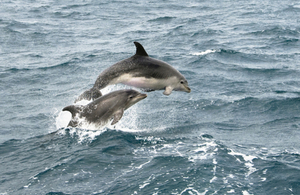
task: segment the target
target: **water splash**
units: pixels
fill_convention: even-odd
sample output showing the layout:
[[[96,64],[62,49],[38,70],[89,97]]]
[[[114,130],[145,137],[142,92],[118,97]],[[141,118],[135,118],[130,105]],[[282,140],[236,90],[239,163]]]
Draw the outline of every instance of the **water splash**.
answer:
[[[58,129],[62,128],[67,127],[67,126],[69,123],[72,117],[72,114],[68,111],[60,111],[57,117],[56,118],[55,122],[56,124],[56,129]]]
[[[104,132],[109,129],[112,130],[117,130],[128,132],[137,132],[144,131],[139,126],[140,121],[139,120],[138,107],[135,105],[130,108],[124,112],[124,115],[120,121],[116,125],[111,125],[111,120],[106,122],[101,125],[96,124],[87,122],[84,118],[78,118],[79,124],[80,124],[79,128],[70,128],[70,135],[74,138],[78,135],[78,143],[83,143],[87,141],[89,142],[94,140],[98,136]],[[71,112],[67,111],[56,111],[58,112],[57,116],[55,120],[56,129],[64,129],[59,133],[65,134],[64,130],[67,128],[69,123],[72,118]],[[101,91],[103,95],[107,94],[113,91],[123,89],[129,87],[122,85],[113,85],[107,87]],[[75,103],[75,105],[86,105],[92,101],[82,100]]]

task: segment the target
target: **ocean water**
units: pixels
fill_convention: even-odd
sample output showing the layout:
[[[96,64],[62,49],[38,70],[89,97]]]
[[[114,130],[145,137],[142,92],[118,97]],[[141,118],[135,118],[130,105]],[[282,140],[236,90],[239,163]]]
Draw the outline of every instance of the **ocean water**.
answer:
[[[153,1],[95,1],[3,0],[0,6],[0,167],[0,194],[158,194],[198,195],[211,194],[300,194],[300,3],[296,1],[260,1],[256,0],[238,1],[229,0],[223,1],[177,1],[173,0]],[[90,129],[66,128],[70,115],[61,111],[63,107],[70,105],[83,91],[91,87],[102,70],[121,60],[131,56],[135,53],[134,40],[143,45],[150,56],[167,62],[180,71],[187,79],[191,88],[192,93],[174,92],[169,96],[163,96],[162,91],[148,92],[148,97],[127,110],[118,124],[95,131]],[[128,87],[121,84],[104,88],[103,93]]]

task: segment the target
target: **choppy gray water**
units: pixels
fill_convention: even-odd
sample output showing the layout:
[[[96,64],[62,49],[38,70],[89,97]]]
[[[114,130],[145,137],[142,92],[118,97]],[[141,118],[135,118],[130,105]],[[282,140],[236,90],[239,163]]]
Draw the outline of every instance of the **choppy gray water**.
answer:
[[[300,4],[296,1],[181,1],[48,1],[5,1],[0,4],[0,123],[0,194],[244,194],[300,194],[300,63],[299,39],[300,35]],[[116,126],[98,131],[65,128],[61,126],[65,119],[60,110],[73,102],[78,95],[92,86],[99,73],[116,62],[129,57],[135,53],[134,41],[140,41],[150,56],[167,62],[179,70],[187,79],[192,90],[191,94],[175,91],[169,96],[164,96],[161,91],[149,92],[147,98],[126,111],[124,116]],[[104,93],[126,87],[122,85],[105,88]]]

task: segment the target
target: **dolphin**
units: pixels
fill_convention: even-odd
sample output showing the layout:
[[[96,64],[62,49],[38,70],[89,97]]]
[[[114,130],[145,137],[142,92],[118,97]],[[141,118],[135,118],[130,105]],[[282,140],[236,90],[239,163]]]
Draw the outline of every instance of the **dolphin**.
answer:
[[[63,107],[63,111],[68,111],[72,113],[72,118],[68,125],[68,126],[73,127],[81,127],[85,123],[89,124],[93,124],[97,127],[102,126],[109,122],[113,118],[111,125],[115,124],[122,118],[124,111],[136,103],[143,99],[147,97],[147,95],[131,89],[125,89],[123,90],[118,90],[105,95],[98,98],[85,106],[81,105],[71,105],[64,108]]]
[[[170,65],[165,62],[149,57],[149,56],[141,44],[137,42],[134,42],[136,49],[136,54],[131,57],[124,60],[118,62],[104,70],[97,78],[94,85],[91,89],[87,90],[76,99],[75,102],[79,101],[83,99],[90,100],[94,100],[102,95],[100,91],[102,89],[109,85],[120,83],[142,89],[147,92],[157,90],[164,90],[163,95],[170,95],[173,90],[178,91],[191,92],[186,79],[181,73]]]

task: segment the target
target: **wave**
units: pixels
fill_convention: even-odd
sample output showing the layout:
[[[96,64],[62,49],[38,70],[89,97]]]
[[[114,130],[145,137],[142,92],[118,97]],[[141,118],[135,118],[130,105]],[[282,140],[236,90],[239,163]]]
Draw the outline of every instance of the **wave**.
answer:
[[[197,38],[204,39],[202,38],[210,39],[214,36],[217,36],[223,33],[223,31],[221,30],[217,30],[209,28],[208,28],[201,30],[192,34],[191,37],[193,38]],[[212,41],[211,39],[210,41]]]
[[[255,38],[260,40],[264,39],[263,44],[273,48],[278,48],[288,46],[289,46],[287,50],[283,52],[293,52],[292,48],[290,47],[296,47],[298,42],[299,42],[300,29],[298,28],[292,28],[280,26],[270,26],[263,29],[257,31],[249,32],[244,35],[249,36],[254,36]]]
[[[4,22],[6,23],[6,28],[11,29],[13,32],[13,29],[27,29],[31,26],[29,25],[31,24],[15,20],[10,20],[12,21],[8,21]]]
[[[294,152],[279,152],[273,154],[265,150],[250,150],[237,147],[231,148],[221,143],[209,134],[200,134],[195,130],[182,134],[173,134],[173,129],[168,129],[157,135],[150,133],[137,132],[133,133],[116,130],[107,130],[96,136],[92,141],[78,142],[82,129],[70,129],[66,128],[47,135],[33,137],[26,140],[10,140],[0,145],[0,148],[15,148],[0,155],[5,155],[7,160],[1,163],[8,163],[11,159],[15,160],[10,164],[18,164],[29,161],[35,165],[34,170],[17,168],[17,173],[22,176],[21,187],[17,188],[19,192],[38,192],[43,185],[56,185],[63,180],[68,185],[59,187],[57,191],[67,192],[69,185],[75,185],[87,180],[89,181],[89,189],[83,189],[87,192],[91,192],[98,188],[93,183],[102,184],[106,183],[106,188],[102,188],[103,192],[118,192],[125,189],[129,190],[126,186],[112,185],[125,180],[130,183],[137,179],[137,188],[141,193],[155,188],[162,189],[164,185],[177,185],[172,188],[181,192],[202,191],[223,193],[233,190],[238,193],[242,190],[250,193],[274,184],[275,181],[281,182],[285,180],[290,181],[293,188],[298,189],[294,183],[299,173],[299,154]],[[276,177],[277,174],[282,175],[288,173],[283,177]],[[200,189],[196,183],[206,187]],[[4,178],[9,179],[5,171],[4,171]],[[188,184],[196,187],[187,189]],[[274,192],[270,188],[267,192]],[[83,185],[81,189],[75,188],[81,192]]]
[[[224,49],[218,49],[213,52],[209,50],[203,53],[198,54],[206,54],[204,58],[199,58],[194,61],[189,63],[193,66],[200,64],[209,64],[208,68],[212,69],[221,69],[227,72],[238,73],[235,71],[246,73],[256,77],[261,76],[269,78],[274,76],[275,78],[280,76],[281,77],[287,76],[294,73],[295,71],[299,71],[297,67],[293,64],[287,64],[286,59],[290,59],[290,55],[284,54],[276,54],[278,55],[269,54],[246,53],[234,50]]]
[[[295,29],[287,28],[279,26],[273,26],[262,30],[252,32],[248,33],[251,35],[260,36],[268,36],[268,37],[272,35],[279,36],[295,36],[295,37],[299,36],[300,32],[299,29]]]
[[[30,12],[31,12],[35,14],[40,13],[44,14],[52,7],[49,5],[38,5],[30,7],[29,13]]]
[[[16,68],[18,67],[10,68],[6,69],[5,72],[16,73],[21,72],[25,72],[41,70],[43,71],[52,70],[59,70],[63,69],[64,71],[67,67],[67,69],[72,68],[72,70],[75,70],[81,67],[79,66],[77,66],[78,62],[81,61],[79,58],[74,58],[70,60],[65,62],[50,66],[30,66],[22,68]],[[36,55],[32,57],[41,58],[43,57],[39,55]]]
[[[64,6],[61,8],[67,10],[71,9],[85,7],[93,5],[89,3],[84,3],[82,4],[73,4]]]
[[[71,11],[64,12],[60,11],[56,11],[55,13],[54,11],[54,17],[59,18],[69,18],[83,20],[85,16],[86,18],[87,14],[82,14],[81,12],[75,11],[73,11],[69,12]]]
[[[7,41],[11,44],[25,44],[20,42],[25,41],[31,42],[40,39],[42,40],[46,38],[49,34],[49,33],[42,29],[40,26],[44,26],[48,24],[37,22],[39,21],[32,21],[12,20],[4,20],[0,23],[2,23],[0,30],[6,34],[8,39],[4,42],[8,42]]]
[[[240,99],[241,100],[236,100],[232,102],[232,105],[237,106],[238,109],[247,109],[252,108],[253,111],[255,107],[257,110],[258,111],[273,113],[276,111],[280,112],[283,110],[287,110],[290,112],[296,112],[300,101],[300,97],[296,96],[292,97],[282,97],[278,96],[274,93],[266,96],[262,95],[262,96],[245,97]]]
[[[148,20],[148,22],[153,22],[164,23],[168,23],[172,21],[172,20],[176,18],[177,17],[172,17],[166,16],[164,17],[158,17],[154,19]]]
[[[75,69],[79,67],[74,64],[77,64],[78,61],[81,61],[77,58],[74,58],[70,60],[62,63],[50,66],[44,67],[40,67],[37,69],[41,70],[45,70],[43,71],[49,70],[64,69],[68,67],[72,67],[72,69]]]

